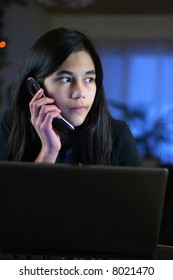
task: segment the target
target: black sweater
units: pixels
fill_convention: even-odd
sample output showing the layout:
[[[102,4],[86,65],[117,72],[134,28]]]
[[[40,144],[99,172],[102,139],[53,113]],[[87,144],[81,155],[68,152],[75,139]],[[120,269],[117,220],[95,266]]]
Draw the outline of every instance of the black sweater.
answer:
[[[118,120],[112,118],[112,129],[113,141],[114,151],[112,159],[112,165],[121,166],[140,166],[140,158],[137,149],[135,141],[131,132],[128,125],[124,121]],[[11,129],[12,125],[12,121],[11,116],[9,111],[7,110],[2,116],[0,123],[0,160],[7,160],[6,151],[6,146]],[[39,152],[40,146],[39,140],[38,142],[28,141],[28,143],[22,161],[34,161]],[[61,162],[69,163],[71,158],[70,153],[69,149]],[[28,140],[30,137],[28,134]]]

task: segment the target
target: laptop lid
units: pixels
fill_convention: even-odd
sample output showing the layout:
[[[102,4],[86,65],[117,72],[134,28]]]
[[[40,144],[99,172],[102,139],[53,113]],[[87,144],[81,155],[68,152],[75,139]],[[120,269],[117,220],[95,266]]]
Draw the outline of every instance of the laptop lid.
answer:
[[[156,247],[158,241],[165,195],[168,170],[164,168],[89,166],[80,166],[56,164],[43,164],[16,162],[0,162],[0,175],[1,179],[0,198],[1,249],[2,252],[27,253],[59,254],[99,255],[103,257],[126,259],[130,258],[134,259],[141,258],[154,258]]]

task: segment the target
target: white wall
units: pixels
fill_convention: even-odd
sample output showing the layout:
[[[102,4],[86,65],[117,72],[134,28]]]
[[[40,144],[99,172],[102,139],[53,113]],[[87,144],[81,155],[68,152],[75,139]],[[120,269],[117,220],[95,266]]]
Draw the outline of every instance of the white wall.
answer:
[[[109,16],[99,15],[52,15],[46,12],[46,11],[35,4],[30,4],[26,6],[22,6],[14,3],[8,6],[4,17],[4,27],[3,34],[9,39],[8,54],[9,65],[3,69],[2,69],[0,74],[4,81],[2,90],[4,97],[3,103],[1,105],[1,113],[7,105],[7,99],[6,97],[8,89],[16,74],[17,68],[21,61],[27,50],[34,42],[38,37],[50,29],[60,26],[72,27],[81,30],[86,31],[96,40],[105,40],[121,38],[156,38],[169,39],[173,40],[173,15],[167,16],[119,16],[113,15]]]

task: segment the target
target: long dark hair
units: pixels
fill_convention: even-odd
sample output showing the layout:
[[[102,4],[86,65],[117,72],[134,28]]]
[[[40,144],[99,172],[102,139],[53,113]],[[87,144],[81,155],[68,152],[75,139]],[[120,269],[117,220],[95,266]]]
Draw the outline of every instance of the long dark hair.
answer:
[[[36,42],[29,50],[26,59],[11,88],[12,98],[11,108],[13,124],[7,147],[8,153],[8,159],[18,161],[25,160],[24,154],[26,153],[27,146],[30,141],[34,144],[36,140],[39,143],[38,135],[36,133],[31,123],[30,118],[29,103],[31,98],[26,87],[26,77],[33,76],[42,84],[45,78],[55,72],[60,65],[64,62],[71,53],[82,50],[86,50],[90,55],[95,66],[96,74],[96,96],[90,111],[83,124],[79,130],[74,147],[74,161],[75,161],[87,164],[100,164],[107,165],[111,164],[112,145],[111,124],[111,118],[106,103],[103,85],[103,71],[101,61],[95,46],[90,38],[82,32],[75,30],[61,27],[49,31],[40,37]]]

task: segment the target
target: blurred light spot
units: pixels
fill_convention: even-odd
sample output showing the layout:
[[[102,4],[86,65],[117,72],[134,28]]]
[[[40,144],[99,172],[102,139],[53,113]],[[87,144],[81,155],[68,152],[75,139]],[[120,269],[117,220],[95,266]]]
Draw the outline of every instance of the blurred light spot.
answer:
[[[4,41],[0,41],[0,48],[4,48],[6,46],[6,42]]]

